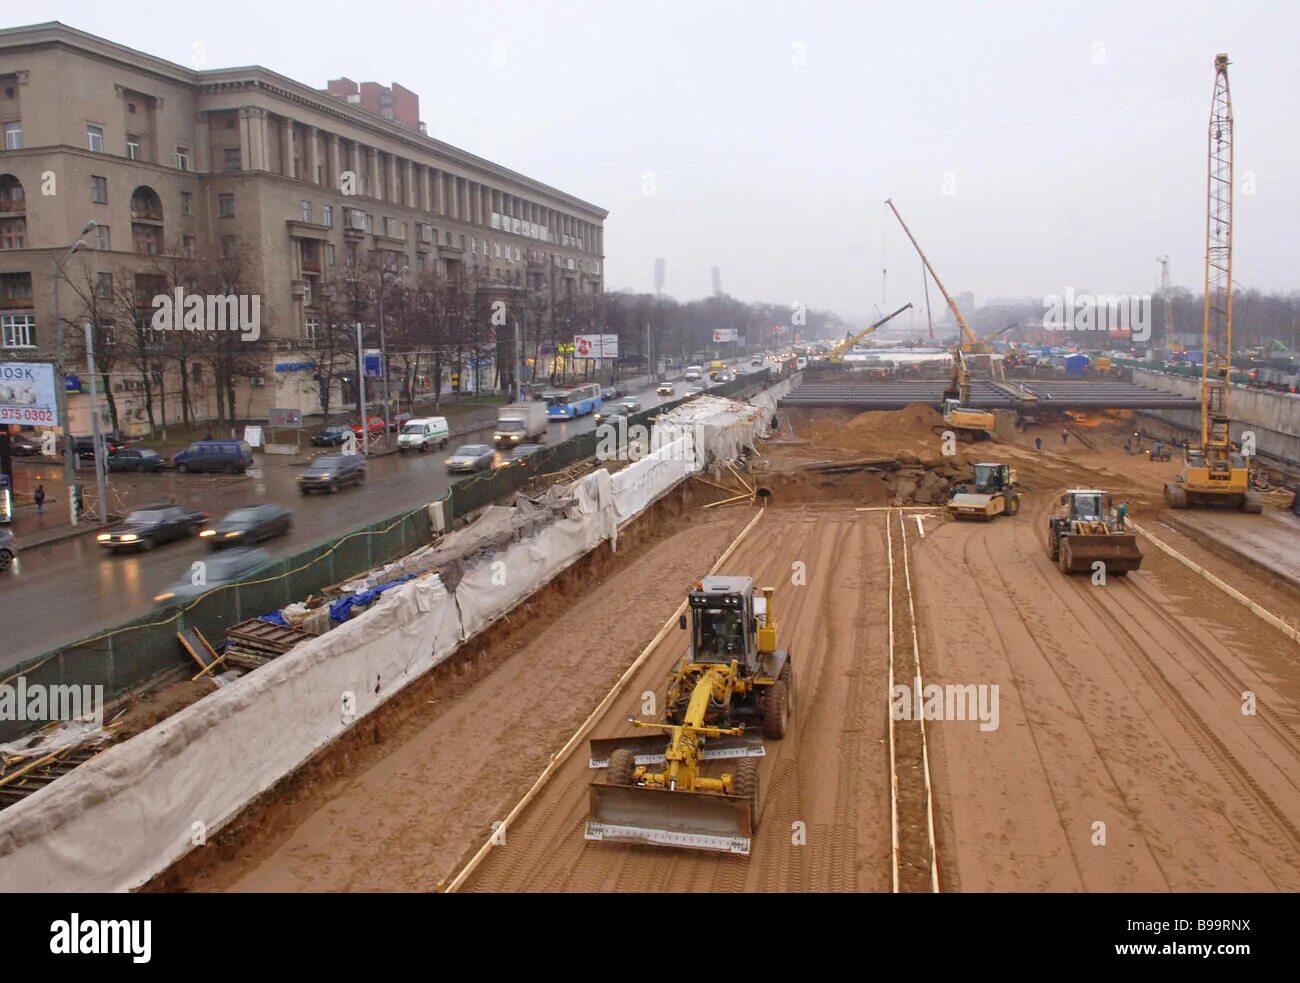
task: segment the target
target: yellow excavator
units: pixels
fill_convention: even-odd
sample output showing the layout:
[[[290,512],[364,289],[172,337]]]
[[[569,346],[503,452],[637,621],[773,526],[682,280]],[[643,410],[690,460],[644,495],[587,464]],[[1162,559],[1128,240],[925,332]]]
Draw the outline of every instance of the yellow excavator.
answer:
[[[1209,134],[1209,186],[1202,356],[1201,447],[1186,449],[1182,470],[1174,482],[1165,484],[1165,498],[1170,508],[1181,509],[1191,506],[1223,506],[1257,514],[1263,510],[1263,499],[1250,489],[1249,461],[1231,439],[1231,421],[1228,409],[1232,347],[1232,175],[1233,119],[1227,71],[1228,55],[1219,53],[1215,63],[1216,73]]]
[[[839,365],[844,363],[844,356],[858,344],[888,322],[913,306],[910,302],[860,332],[847,337],[828,352],[827,359],[833,364]]]
[[[691,621],[682,614],[679,626],[692,629],[691,646],[669,675],[662,721],[629,720],[633,727],[659,732],[648,736],[593,739],[590,743],[590,768],[604,770],[603,778],[590,785],[590,818],[583,833],[587,840],[620,841],[748,855],[758,826],[760,805],[758,759],[766,753],[761,739],[745,725],[754,724],[764,738],[783,738],[792,708],[792,667],[789,650],[777,649],[772,587],[756,595],[751,577],[711,576],[700,580],[688,596]],[[713,762],[740,759],[734,769],[717,770]]]
[[[991,366],[1001,366],[1000,356],[993,355],[991,346],[980,342],[973,332],[959,308],[935,273],[927,258],[891,200],[886,200],[921,259],[923,263],[948,305],[961,331],[961,339],[952,351],[952,373],[948,388],[942,394],[940,407],[944,420],[944,427],[934,427],[937,434],[949,429],[961,440],[968,442],[985,440],[991,437],[996,423],[993,413],[971,407],[969,355],[988,356]],[[996,369],[991,369],[991,375],[997,375]]]

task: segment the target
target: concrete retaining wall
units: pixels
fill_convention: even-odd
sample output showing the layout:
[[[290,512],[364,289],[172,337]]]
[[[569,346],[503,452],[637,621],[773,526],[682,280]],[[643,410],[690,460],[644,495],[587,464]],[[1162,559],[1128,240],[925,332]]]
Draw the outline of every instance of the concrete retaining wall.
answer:
[[[1255,432],[1257,451],[1262,458],[1269,458],[1300,467],[1300,395],[1253,389],[1234,385],[1229,392],[1229,408],[1232,419],[1232,436],[1238,441],[1247,430]],[[1185,395],[1200,396],[1200,380],[1185,378],[1146,369],[1133,369],[1133,381]],[[1198,436],[1201,424],[1199,411],[1159,410],[1142,414]]]

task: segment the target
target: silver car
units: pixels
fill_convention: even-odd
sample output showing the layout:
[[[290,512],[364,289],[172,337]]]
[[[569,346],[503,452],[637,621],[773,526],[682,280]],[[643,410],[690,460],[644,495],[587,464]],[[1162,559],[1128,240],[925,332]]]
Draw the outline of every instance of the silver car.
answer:
[[[16,557],[17,550],[13,533],[8,529],[0,527],[0,572],[8,570]]]
[[[203,561],[201,584],[194,583],[195,577],[192,563],[181,578],[153,598],[156,603],[163,604],[177,604],[185,602],[220,586],[242,578],[257,568],[270,562],[271,556],[265,549],[241,547],[222,551]]]
[[[495,457],[495,449],[488,445],[476,444],[460,446],[447,457],[445,461],[446,468],[449,473],[462,472],[472,472],[491,470]]]

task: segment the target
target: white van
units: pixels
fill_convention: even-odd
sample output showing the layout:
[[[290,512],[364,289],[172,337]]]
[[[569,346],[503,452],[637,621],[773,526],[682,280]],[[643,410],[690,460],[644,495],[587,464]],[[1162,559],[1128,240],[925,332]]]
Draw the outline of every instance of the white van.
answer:
[[[426,451],[431,447],[446,448],[450,434],[446,419],[442,417],[410,418],[401,428],[397,442],[399,452],[404,453],[408,450]]]
[[[698,365],[693,365],[686,367],[683,378],[687,381],[697,381],[703,379],[703,367]]]

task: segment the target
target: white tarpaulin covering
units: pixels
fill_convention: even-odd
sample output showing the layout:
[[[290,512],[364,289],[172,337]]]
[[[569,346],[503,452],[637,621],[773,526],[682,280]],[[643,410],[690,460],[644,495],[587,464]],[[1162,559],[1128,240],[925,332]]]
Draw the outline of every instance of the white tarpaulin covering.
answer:
[[[726,400],[702,396],[664,418],[677,437],[615,476],[602,468],[533,502],[516,502],[517,517],[491,511],[482,529],[475,524],[448,536],[436,548],[455,553],[455,571],[461,575],[453,590],[433,571],[385,592],[365,613],[311,640],[101,755],[0,813],[0,890],[92,892],[129,890],[146,883],[238,814],[245,806],[413,680],[450,656],[463,640],[475,635],[599,544],[617,537],[618,526],[709,460],[734,457],[752,444],[765,410]],[[440,567],[419,550],[419,567]],[[674,445],[684,438],[698,459]]]
[[[659,449],[613,474],[614,497],[618,523],[623,524],[641,512],[644,508],[696,470],[696,459],[693,439],[682,438],[663,445]]]

